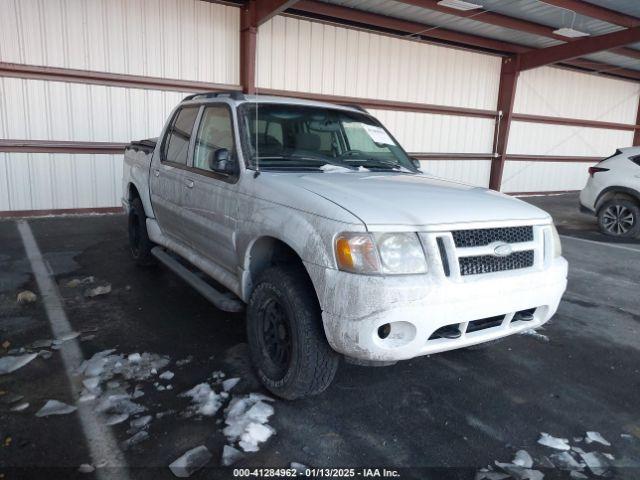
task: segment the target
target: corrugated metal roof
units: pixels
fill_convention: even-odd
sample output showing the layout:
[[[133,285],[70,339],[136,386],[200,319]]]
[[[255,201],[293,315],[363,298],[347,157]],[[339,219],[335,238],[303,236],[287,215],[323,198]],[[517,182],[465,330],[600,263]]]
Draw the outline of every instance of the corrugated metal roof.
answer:
[[[586,2],[596,5],[628,15],[638,17],[640,17],[640,2],[637,0],[586,0]]]
[[[533,48],[545,48],[563,43],[556,39],[484,23],[472,18],[464,18],[392,0],[321,0],[324,2],[396,18],[425,24],[437,28],[441,28],[521,45]],[[475,3],[482,4],[483,8],[503,15],[555,28],[569,27],[596,36],[618,31],[625,28],[579,14],[570,10],[548,4],[541,0],[474,0]],[[584,57],[618,67],[640,70],[640,60],[609,52],[602,52]],[[594,4],[640,18],[640,0],[589,0]],[[640,42],[629,46],[640,50]],[[428,36],[428,29],[422,32]]]

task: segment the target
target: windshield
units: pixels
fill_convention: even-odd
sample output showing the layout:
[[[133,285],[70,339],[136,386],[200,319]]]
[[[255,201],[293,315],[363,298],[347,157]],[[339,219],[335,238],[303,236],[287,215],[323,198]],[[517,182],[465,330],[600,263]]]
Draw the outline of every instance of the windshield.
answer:
[[[336,171],[390,170],[408,172],[417,172],[411,160],[386,130],[373,118],[365,114],[321,107],[260,103],[245,103],[240,108],[240,120],[244,155],[249,168],[272,169],[294,169]]]

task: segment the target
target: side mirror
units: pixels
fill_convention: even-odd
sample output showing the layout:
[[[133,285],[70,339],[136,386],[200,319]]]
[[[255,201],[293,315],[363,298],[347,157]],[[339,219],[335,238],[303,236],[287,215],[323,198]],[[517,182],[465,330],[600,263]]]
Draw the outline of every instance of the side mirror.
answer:
[[[421,165],[420,160],[414,157],[410,157],[410,159],[414,167],[419,170],[421,167]]]
[[[229,150],[224,148],[220,148],[211,153],[209,160],[209,167],[212,171],[229,173],[228,172],[230,169],[231,164],[230,159],[230,154]]]

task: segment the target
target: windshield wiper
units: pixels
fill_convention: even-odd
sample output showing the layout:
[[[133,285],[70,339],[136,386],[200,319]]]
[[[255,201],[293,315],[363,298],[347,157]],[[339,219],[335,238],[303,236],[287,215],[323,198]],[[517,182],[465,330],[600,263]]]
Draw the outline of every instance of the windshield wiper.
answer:
[[[352,170],[356,170],[358,168],[351,165],[342,162],[324,158],[315,157],[292,154],[290,155],[262,156],[256,157],[251,157],[254,164],[263,160],[285,160],[288,162],[296,161],[298,160],[302,162],[311,162],[320,164],[325,165],[332,165]]]
[[[359,159],[349,160],[345,160],[345,162],[354,163],[358,162],[358,166],[361,166],[365,168],[386,169],[396,170],[406,172],[415,173],[395,161],[387,161],[382,159],[370,158],[361,158]]]

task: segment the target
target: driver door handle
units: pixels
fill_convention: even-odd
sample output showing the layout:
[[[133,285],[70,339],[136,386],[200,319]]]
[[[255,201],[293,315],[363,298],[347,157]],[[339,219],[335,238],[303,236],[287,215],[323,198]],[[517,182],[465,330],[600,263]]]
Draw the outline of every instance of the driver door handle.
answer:
[[[190,179],[186,179],[185,183],[185,187],[190,189],[194,187],[194,181]]]
[[[154,171],[154,175],[157,177],[159,177],[160,173],[159,169],[155,169]]]

